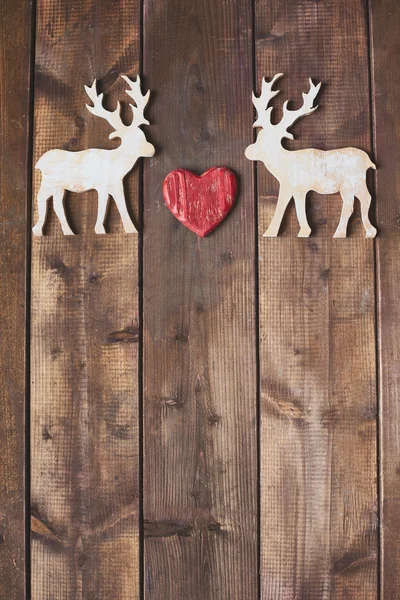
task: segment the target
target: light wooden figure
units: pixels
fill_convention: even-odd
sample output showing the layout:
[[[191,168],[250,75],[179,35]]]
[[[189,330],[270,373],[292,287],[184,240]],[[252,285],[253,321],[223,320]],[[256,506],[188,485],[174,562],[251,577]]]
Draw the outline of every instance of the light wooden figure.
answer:
[[[265,166],[280,183],[279,195],[274,216],[264,236],[269,237],[277,237],[286,208],[293,196],[300,228],[298,237],[308,237],[311,231],[306,214],[306,195],[310,190],[322,194],[331,194],[340,192],[343,202],[342,212],[339,224],[334,235],[335,239],[346,237],[348,221],[354,209],[354,198],[358,198],[361,205],[362,220],[367,237],[374,238],[377,232],[369,220],[369,212],[371,197],[366,182],[366,174],[369,168],[376,168],[365,152],[354,148],[346,148],[327,151],[308,149],[290,151],[282,147],[282,139],[287,138],[293,140],[293,135],[287,131],[298,119],[314,112],[319,106],[313,107],[313,103],[319,91],[321,83],[315,86],[310,78],[310,89],[308,93],[303,93],[303,106],[297,110],[289,110],[285,101],[283,108],[283,115],[281,121],[275,125],[271,123],[272,107],[268,107],[269,102],[280,91],[272,89],[275,83],[284,74],[276,74],[269,83],[263,78],[260,98],[253,94],[253,102],[258,114],[253,128],[261,128],[255,143],[247,147],[245,154],[248,159],[263,162]]]
[[[38,236],[43,235],[43,228],[46,217],[48,200],[52,195],[55,212],[59,218],[64,235],[74,235],[67,221],[64,208],[65,191],[80,192],[96,189],[98,194],[98,211],[95,232],[99,234],[105,234],[104,223],[110,196],[115,199],[126,233],[138,233],[129,215],[126,204],[123,186],[123,179],[133,168],[139,157],[152,157],[155,152],[154,146],[148,142],[140,126],[149,123],[144,116],[144,110],[149,100],[150,92],[142,96],[139,75],[134,82],[126,76],[122,76],[131,88],[126,92],[135,102],[136,106],[130,104],[133,114],[132,123],[127,126],[121,121],[119,101],[115,111],[108,111],[102,106],[103,94],[97,95],[95,79],[91,87],[85,86],[85,90],[94,106],[86,105],[91,113],[108,121],[114,130],[110,135],[110,139],[118,137],[122,141],[118,148],[110,150],[100,149],[89,149],[77,152],[72,152],[56,149],[47,152],[37,161],[36,168],[42,172],[42,180],[37,199],[39,219],[33,229],[33,233]]]

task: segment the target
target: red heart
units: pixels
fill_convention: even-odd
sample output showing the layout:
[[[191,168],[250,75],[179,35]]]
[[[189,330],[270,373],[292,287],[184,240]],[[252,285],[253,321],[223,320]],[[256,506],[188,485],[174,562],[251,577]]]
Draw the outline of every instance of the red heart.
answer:
[[[209,234],[220,224],[230,211],[234,203],[237,191],[237,182],[235,174],[225,167],[217,167],[206,171],[203,175],[198,176],[189,171],[182,169],[175,170],[168,174],[163,185],[163,194],[165,202],[172,213],[181,223],[194,232],[203,237]]]

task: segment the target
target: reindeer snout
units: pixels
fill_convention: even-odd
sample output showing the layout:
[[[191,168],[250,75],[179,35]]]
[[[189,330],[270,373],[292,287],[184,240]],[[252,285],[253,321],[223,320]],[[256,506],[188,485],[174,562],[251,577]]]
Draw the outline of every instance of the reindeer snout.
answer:
[[[258,160],[258,152],[256,144],[251,144],[246,148],[245,153],[246,158],[250,160]]]
[[[155,154],[155,147],[150,143],[148,143],[148,145],[146,149],[146,157],[153,157]]]

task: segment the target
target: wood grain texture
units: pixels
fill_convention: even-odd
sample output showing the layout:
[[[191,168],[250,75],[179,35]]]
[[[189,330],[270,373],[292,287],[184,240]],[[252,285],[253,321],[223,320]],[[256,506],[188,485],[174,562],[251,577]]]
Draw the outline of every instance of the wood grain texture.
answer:
[[[158,90],[149,113],[158,154],[145,165],[144,192],[144,269],[143,286],[144,331],[144,466],[143,470],[145,598],[153,600],[239,600],[257,598],[257,496],[255,282],[254,267],[254,203],[251,165],[244,159],[245,139],[252,126],[252,109],[248,99],[252,86],[251,12],[238,1],[146,0],[144,4],[144,73],[147,85]],[[218,164],[229,167],[240,176],[240,195],[225,223],[203,240],[182,226],[163,204],[162,181],[171,170],[182,167],[200,174]]]
[[[55,216],[51,212],[44,238],[33,238],[32,261],[32,336],[31,340],[32,386],[31,432],[32,446],[32,600],[69,600],[73,599],[131,600],[139,598],[138,368],[138,236],[124,234],[119,216],[113,205],[106,227],[111,233],[99,237],[94,233],[97,199],[94,193],[67,196],[66,204],[71,224],[78,235],[65,237]],[[37,60],[35,94],[35,159],[51,147],[78,150],[89,147],[112,148],[114,143],[108,141],[109,127],[88,113],[83,85],[99,78],[99,88],[113,96],[105,104],[110,108],[125,95],[117,83],[120,72],[135,76],[139,65],[140,6],[137,0],[98,3],[93,0],[37,0]],[[126,177],[127,198],[134,221],[138,220],[138,171]],[[38,188],[40,175],[36,173],[35,192]]]
[[[400,5],[390,0],[375,1],[370,2],[372,33],[373,92],[376,156],[379,165],[376,187],[377,200],[376,204],[377,220],[381,233],[377,242],[377,272],[380,390],[380,448],[381,492],[380,496],[381,522],[381,600],[390,600],[398,596],[400,587],[400,437],[399,430],[400,416],[399,397],[400,387],[399,372],[400,350],[399,322],[400,234],[400,181],[399,174],[400,152],[400,120],[398,107],[400,102],[400,84],[398,78],[400,63]]]
[[[298,228],[292,206],[286,219],[281,237],[276,239],[259,238],[260,273],[261,481],[261,599],[266,600],[317,600],[326,599],[377,600],[376,397],[374,319],[374,243],[364,239],[359,217],[351,221],[348,240],[331,240],[340,216],[341,202],[338,195],[326,197],[311,194],[309,214],[315,235],[308,240],[297,239]],[[318,112],[299,123],[294,129],[296,141],[287,145],[291,148],[330,148],[356,146],[370,152],[367,21],[363,3],[302,0],[298,2],[256,0],[257,82],[278,72],[287,74],[280,87],[282,92],[274,101],[278,120],[284,99],[298,98],[292,108],[301,105],[301,91],[306,91],[308,77],[325,82]],[[271,219],[277,199],[277,184],[261,164],[258,169],[259,213],[259,235],[263,233]]]
[[[6,0],[0,4],[0,70],[2,74],[0,81],[0,162],[1,166],[0,189],[1,222],[0,233],[0,335],[1,343],[0,366],[0,539],[0,597],[12,600],[22,600],[25,596],[26,587],[25,564],[25,423],[26,367],[25,355],[26,339],[26,301],[27,209],[29,129],[29,114],[31,54],[31,3],[27,1],[17,3]]]

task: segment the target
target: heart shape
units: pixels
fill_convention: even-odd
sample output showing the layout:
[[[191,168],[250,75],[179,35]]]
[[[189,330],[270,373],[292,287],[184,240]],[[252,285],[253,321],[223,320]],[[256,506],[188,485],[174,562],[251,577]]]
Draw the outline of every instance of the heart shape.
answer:
[[[177,169],[168,174],[163,185],[163,195],[166,204],[174,216],[185,226],[200,236],[204,237],[210,233],[223,221],[230,211],[234,203],[237,191],[237,180],[235,174],[225,167],[213,167],[200,176],[183,169]]]

